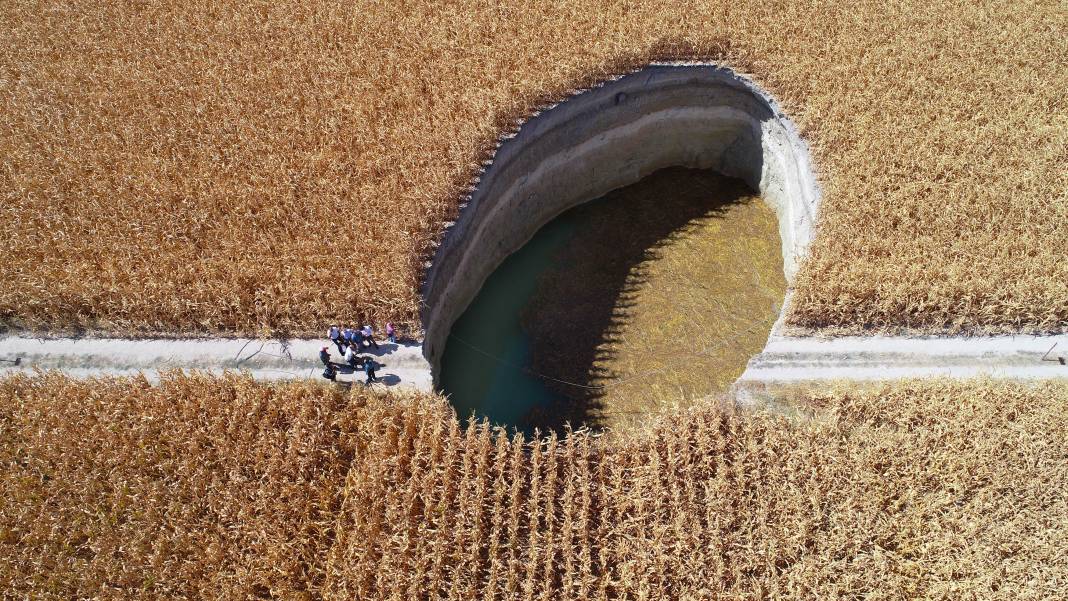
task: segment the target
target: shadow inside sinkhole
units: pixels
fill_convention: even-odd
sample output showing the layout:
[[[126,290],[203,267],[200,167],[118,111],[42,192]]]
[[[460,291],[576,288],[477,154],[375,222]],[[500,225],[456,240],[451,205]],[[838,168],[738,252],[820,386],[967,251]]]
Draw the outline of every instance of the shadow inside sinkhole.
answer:
[[[676,363],[668,379],[693,380],[686,372],[687,348],[716,346],[686,340],[707,331],[687,329],[687,321],[703,320],[670,313],[673,290],[648,291],[652,268],[658,286],[671,285],[673,274],[665,274],[660,260],[713,221],[720,220],[737,204],[752,199],[755,193],[742,182],[708,170],[673,168],[659,171],[641,181],[565,212],[540,230],[530,242],[503,262],[452,329],[443,357],[441,385],[463,418],[473,414],[529,433],[585,426],[593,428],[614,427],[636,414],[650,412],[649,403],[607,402],[623,385],[630,396],[641,396],[650,386],[663,386],[664,363]],[[761,312],[754,336],[765,340],[780,307],[784,285],[761,292]],[[682,395],[701,395],[713,392],[714,384],[693,381],[679,387]],[[734,320],[734,308],[709,306],[717,321]],[[778,257],[780,246],[776,229],[763,228],[762,234]],[[668,265],[668,270],[682,271],[706,267],[698,264]],[[747,318],[723,331],[743,331],[754,320]],[[643,316],[664,315],[659,323],[642,322]],[[728,284],[745,287],[758,276]],[[710,305],[719,302],[714,291],[708,291]],[[725,252],[746,253],[746,248],[726,248]],[[744,366],[749,350],[735,358]],[[704,369],[704,364],[695,360],[693,370]],[[680,290],[678,294],[695,294],[694,290]]]

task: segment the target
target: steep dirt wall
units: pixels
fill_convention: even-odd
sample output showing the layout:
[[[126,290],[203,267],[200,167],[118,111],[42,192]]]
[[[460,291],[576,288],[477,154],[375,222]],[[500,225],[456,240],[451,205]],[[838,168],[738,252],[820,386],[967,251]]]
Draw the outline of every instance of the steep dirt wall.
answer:
[[[450,329],[500,262],[530,239],[545,223],[569,208],[638,181],[660,169],[673,166],[716,170],[749,183],[775,210],[779,219],[785,273],[789,282],[812,237],[819,195],[808,152],[793,126],[770,97],[749,80],[722,66],[687,64],[655,64],[576,95],[530,118],[515,135],[505,138],[437,252],[424,285],[425,355],[436,370]]]

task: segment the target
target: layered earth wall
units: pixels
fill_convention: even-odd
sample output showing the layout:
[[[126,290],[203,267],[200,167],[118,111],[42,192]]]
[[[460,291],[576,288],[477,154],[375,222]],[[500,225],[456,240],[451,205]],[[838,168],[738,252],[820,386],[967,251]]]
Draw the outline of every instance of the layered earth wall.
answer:
[[[807,148],[794,127],[771,98],[749,80],[722,66],[690,64],[656,64],[580,93],[530,118],[514,135],[503,139],[464,207],[457,222],[450,227],[428,273],[423,292],[425,337],[424,354],[437,373],[448,332],[493,270],[555,216],[572,207],[638,181],[656,171],[673,166],[713,170],[741,179],[759,192],[778,214],[785,274],[790,281],[814,233],[819,193]]]

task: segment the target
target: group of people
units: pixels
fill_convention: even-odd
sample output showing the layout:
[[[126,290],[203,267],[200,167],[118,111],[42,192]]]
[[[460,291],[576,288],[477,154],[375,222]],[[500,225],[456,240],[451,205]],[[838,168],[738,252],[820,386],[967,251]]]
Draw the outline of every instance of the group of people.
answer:
[[[366,385],[379,382],[376,376],[376,370],[379,366],[372,355],[362,356],[358,354],[365,347],[378,349],[379,345],[374,338],[374,330],[372,326],[365,325],[361,328],[342,328],[337,325],[332,325],[327,332],[328,339],[334,344],[346,363],[355,371],[360,368],[366,372]],[[336,380],[338,364],[331,360],[330,346],[322,346],[320,353],[320,358],[325,367],[323,377],[330,380]],[[396,330],[392,322],[387,322],[385,326],[385,333],[390,343],[396,343]]]

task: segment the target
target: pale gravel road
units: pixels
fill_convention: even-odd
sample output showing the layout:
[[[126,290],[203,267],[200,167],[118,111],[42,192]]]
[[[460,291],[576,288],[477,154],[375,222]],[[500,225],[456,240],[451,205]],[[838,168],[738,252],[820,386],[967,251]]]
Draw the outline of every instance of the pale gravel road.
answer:
[[[752,359],[738,383],[742,385],[844,380],[881,381],[908,378],[967,378],[979,376],[1017,380],[1068,379],[1068,335],[1048,336],[944,337],[843,337],[826,339],[772,335],[764,351]],[[75,377],[145,374],[152,381],[158,380],[159,372],[172,369],[198,370],[208,372],[243,371],[260,380],[321,379],[322,365],[317,355],[326,340],[292,340],[284,343],[274,340],[234,339],[171,339],[137,340],[88,338],[78,339],[45,339],[11,336],[0,338],[0,375],[21,371],[58,370]],[[364,349],[384,365],[377,373],[387,386],[432,390],[431,370],[419,343],[391,344],[383,342],[378,352]],[[362,380],[363,372],[340,375],[340,381]],[[329,345],[335,361],[341,362],[335,347]]]
[[[9,336],[0,339],[0,375],[17,371],[58,370],[75,377],[145,374],[150,380],[157,381],[161,371],[174,369],[197,370],[215,373],[226,371],[245,371],[260,380],[321,379],[323,367],[318,355],[320,349],[328,344],[335,362],[343,361],[335,347],[324,340],[290,340],[283,344],[276,340],[234,339],[162,339],[134,340],[101,338],[49,339]],[[431,390],[430,368],[423,357],[419,343],[394,344],[380,342],[380,350],[364,349],[362,353],[374,355],[381,366],[376,374],[386,385]],[[338,381],[352,381],[354,375],[362,381],[364,372],[341,373]],[[18,366],[8,362],[20,359]]]

